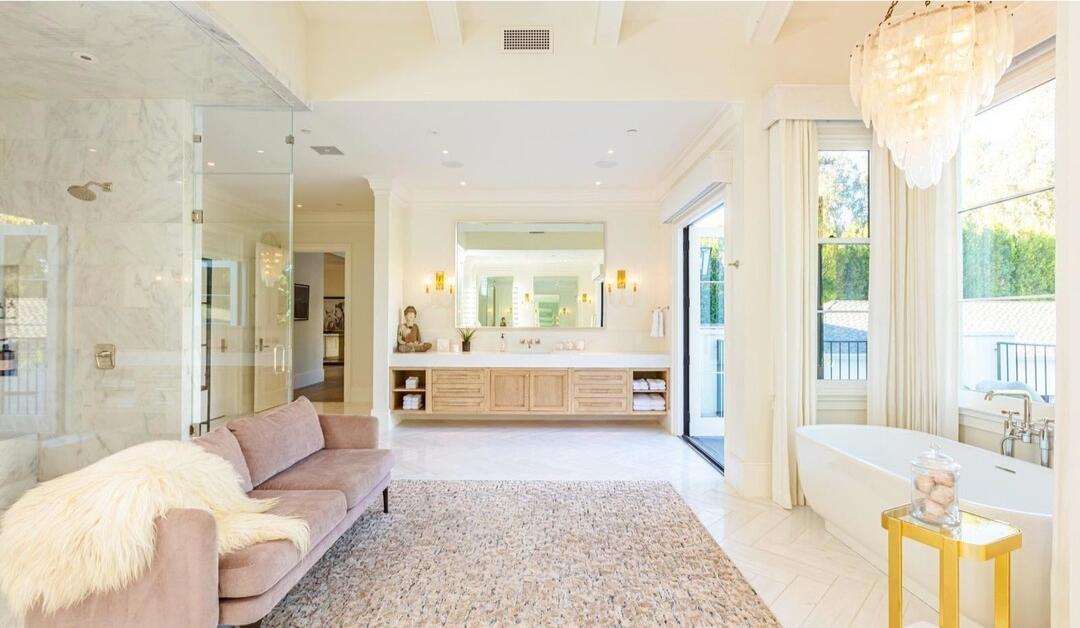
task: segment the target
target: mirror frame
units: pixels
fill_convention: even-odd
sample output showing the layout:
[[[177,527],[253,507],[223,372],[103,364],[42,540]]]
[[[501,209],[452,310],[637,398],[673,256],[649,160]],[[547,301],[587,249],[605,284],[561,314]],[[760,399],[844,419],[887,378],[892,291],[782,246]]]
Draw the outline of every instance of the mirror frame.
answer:
[[[494,220],[472,219],[474,220],[455,220],[452,239],[454,254],[453,264],[455,293],[453,303],[453,316],[455,328],[461,328],[459,317],[460,311],[461,287],[461,279],[458,275],[459,264],[457,249],[459,232],[462,225],[485,224],[516,225],[533,224],[578,225],[602,225],[602,232],[603,271],[604,277],[598,298],[600,305],[600,324],[593,327],[546,327],[530,326],[512,327],[482,326],[474,328],[480,332],[505,330],[540,331],[578,331],[601,330],[606,327],[607,304],[605,298],[608,266],[607,255],[607,221],[603,220]]]

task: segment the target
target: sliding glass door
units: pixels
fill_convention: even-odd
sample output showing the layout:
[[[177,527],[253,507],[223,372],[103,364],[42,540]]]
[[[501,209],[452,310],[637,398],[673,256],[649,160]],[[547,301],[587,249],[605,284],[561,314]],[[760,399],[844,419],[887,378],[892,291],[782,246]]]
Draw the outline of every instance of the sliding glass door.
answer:
[[[725,273],[724,206],[720,205],[684,229],[684,342],[685,367],[684,414],[684,434],[690,444],[722,470],[724,462],[725,342]]]

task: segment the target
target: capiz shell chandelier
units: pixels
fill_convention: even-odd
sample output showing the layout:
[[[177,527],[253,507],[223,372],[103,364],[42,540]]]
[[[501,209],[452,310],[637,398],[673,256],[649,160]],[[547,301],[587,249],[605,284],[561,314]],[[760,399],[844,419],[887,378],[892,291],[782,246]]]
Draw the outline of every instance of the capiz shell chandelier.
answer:
[[[850,86],[852,98],[861,111],[865,126],[873,128],[879,145],[887,146],[897,167],[904,171],[909,186],[926,189],[939,181],[944,164],[955,156],[962,133],[979,109],[992,101],[995,86],[1012,60],[1014,40],[1011,15],[1007,5],[992,3],[933,4],[926,2],[922,10],[903,16],[893,16],[894,0],[882,21],[852,53],[850,64]]]

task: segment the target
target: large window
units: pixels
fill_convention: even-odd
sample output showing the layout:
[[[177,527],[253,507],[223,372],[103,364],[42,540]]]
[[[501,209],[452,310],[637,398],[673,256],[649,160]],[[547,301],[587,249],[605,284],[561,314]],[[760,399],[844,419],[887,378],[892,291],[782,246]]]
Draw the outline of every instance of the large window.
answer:
[[[818,300],[817,306],[818,338],[818,378],[826,380],[865,380],[867,375],[867,337],[869,317],[870,211],[869,194],[870,150],[819,150],[818,157]]]
[[[962,141],[959,222],[962,252],[962,282],[960,384],[965,390],[981,393],[993,388],[1024,388],[1045,403],[1053,403],[1056,335],[1055,274],[1054,120],[1055,83],[1051,81],[979,113]]]

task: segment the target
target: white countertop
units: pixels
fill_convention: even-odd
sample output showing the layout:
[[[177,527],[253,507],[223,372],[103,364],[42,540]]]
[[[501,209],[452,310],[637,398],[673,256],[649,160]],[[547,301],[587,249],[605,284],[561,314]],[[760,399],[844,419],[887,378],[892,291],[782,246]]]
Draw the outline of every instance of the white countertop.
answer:
[[[668,368],[670,360],[669,354],[653,353],[634,353],[571,351],[562,351],[529,353],[524,351],[498,352],[442,353],[430,351],[425,353],[391,353],[390,362],[391,367],[417,367],[480,368],[491,367],[526,368]]]

